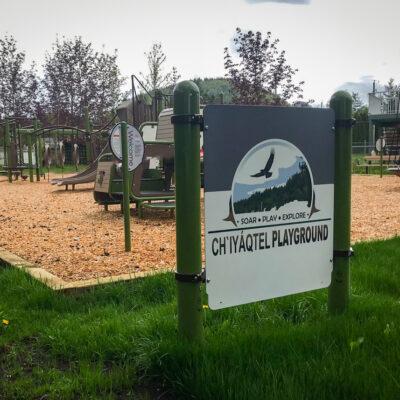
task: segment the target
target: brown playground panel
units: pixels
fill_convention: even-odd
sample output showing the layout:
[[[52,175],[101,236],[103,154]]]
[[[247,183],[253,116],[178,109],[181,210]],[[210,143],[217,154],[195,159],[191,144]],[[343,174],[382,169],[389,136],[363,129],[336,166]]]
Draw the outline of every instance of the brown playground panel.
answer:
[[[94,203],[92,191],[93,184],[86,184],[74,191],[65,191],[64,188],[49,185],[46,181],[32,183],[19,181],[10,184],[4,180],[0,180],[0,248],[20,257],[33,268],[37,267],[42,269],[42,275],[48,273],[54,275],[55,283],[59,278],[65,286],[77,281],[105,281],[120,276],[124,279],[175,268],[175,222],[168,212],[150,210],[145,212],[145,218],[139,220],[134,213],[131,226],[132,234],[132,252],[124,253],[123,221],[119,206],[111,206],[108,212]],[[400,178],[393,176],[362,176],[354,175],[352,195],[352,242],[387,238],[400,234]]]

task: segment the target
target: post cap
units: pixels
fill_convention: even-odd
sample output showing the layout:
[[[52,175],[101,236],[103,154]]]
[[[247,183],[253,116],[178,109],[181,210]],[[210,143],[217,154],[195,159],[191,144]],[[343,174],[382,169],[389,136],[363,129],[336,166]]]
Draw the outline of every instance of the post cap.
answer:
[[[175,86],[173,95],[174,101],[174,114],[195,114],[199,113],[199,106],[200,92],[198,86],[194,82],[190,81],[181,81]]]
[[[177,94],[186,92],[190,92],[199,94],[200,92],[198,87],[193,81],[185,80],[187,81],[182,81],[177,84],[174,89],[174,95]]]
[[[350,93],[344,90],[341,90],[334,93],[331,98],[331,101],[353,101],[351,96]]]
[[[343,118],[351,118],[352,114],[352,108],[353,100],[350,94],[346,91],[338,91],[333,94],[330,100],[330,107],[335,110],[336,119]]]

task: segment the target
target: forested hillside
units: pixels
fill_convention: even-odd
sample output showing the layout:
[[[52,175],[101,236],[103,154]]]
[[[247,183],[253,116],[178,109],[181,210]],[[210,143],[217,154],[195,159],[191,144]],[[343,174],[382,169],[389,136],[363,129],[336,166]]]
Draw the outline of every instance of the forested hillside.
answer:
[[[224,78],[196,78],[192,80],[198,85],[201,95],[203,104],[217,104],[221,103],[221,93],[223,96],[223,103],[232,103],[232,92],[230,84],[228,80]]]

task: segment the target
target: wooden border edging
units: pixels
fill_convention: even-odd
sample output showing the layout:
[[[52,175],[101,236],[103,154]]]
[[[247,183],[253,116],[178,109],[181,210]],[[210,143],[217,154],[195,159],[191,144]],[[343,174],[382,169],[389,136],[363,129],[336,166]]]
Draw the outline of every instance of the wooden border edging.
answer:
[[[96,278],[85,280],[68,282],[52,274],[39,266],[28,261],[12,253],[5,249],[0,247],[0,261],[11,267],[23,270],[28,274],[50,288],[57,291],[69,291],[77,289],[86,289],[100,285],[111,283],[133,280],[139,278],[150,276],[160,273],[171,272],[171,269],[164,269],[156,271],[143,272],[139,272],[131,274],[124,274],[113,276]]]

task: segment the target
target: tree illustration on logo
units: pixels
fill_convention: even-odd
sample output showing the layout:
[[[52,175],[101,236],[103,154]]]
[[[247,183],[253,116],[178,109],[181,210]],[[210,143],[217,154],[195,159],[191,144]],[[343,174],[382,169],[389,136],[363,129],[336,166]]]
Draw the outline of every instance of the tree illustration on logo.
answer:
[[[266,189],[262,192],[257,192],[253,194],[248,198],[234,202],[234,210],[236,214],[255,212],[271,211],[274,207],[277,210],[286,204],[295,201],[307,201],[307,206],[310,207],[312,200],[312,190],[310,174],[307,165],[304,163],[299,172],[291,176],[287,181],[285,185]]]
[[[223,220],[232,222],[235,226],[239,221],[234,216],[238,214],[261,213],[269,212],[273,210],[277,211],[287,204],[295,202],[302,203],[306,214],[310,218],[312,214],[319,211],[315,206],[315,193],[313,189],[313,181],[311,172],[305,158],[298,148],[289,142],[275,139],[271,139],[254,146],[243,158],[237,169],[232,186],[232,194],[229,201],[229,215]],[[264,153],[267,157],[262,159]]]

